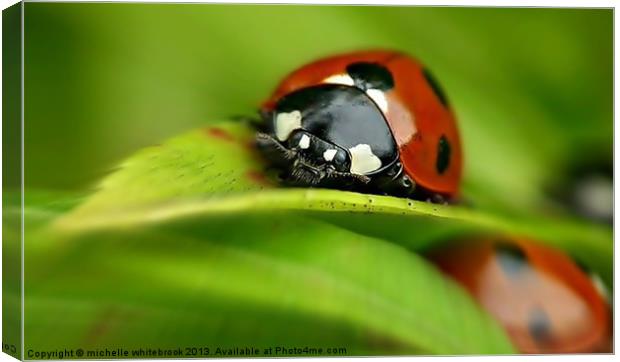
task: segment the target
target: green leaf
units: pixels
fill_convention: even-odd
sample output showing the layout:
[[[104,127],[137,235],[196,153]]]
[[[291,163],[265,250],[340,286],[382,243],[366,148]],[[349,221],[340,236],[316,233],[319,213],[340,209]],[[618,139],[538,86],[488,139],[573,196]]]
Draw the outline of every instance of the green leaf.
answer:
[[[187,344],[283,346],[315,345],[320,346],[343,345],[349,354],[436,354],[511,353],[513,349],[502,330],[472,300],[462,288],[446,278],[423,258],[397,245],[289,211],[296,204],[300,211],[312,209],[314,201],[303,193],[323,191],[283,190],[272,188],[250,143],[252,133],[243,125],[227,123],[178,137],[161,146],[143,151],[123,164],[123,168],[102,182],[101,189],[81,205],[52,222],[52,227],[32,236],[27,253],[28,264],[37,266],[29,270],[27,312],[34,324],[26,337],[32,347],[47,348],[56,345],[130,346],[153,345],[174,347],[181,341]],[[342,192],[323,190],[328,196],[345,198],[342,205],[321,205],[319,209],[358,210]],[[175,208],[191,205],[192,199],[212,206],[207,213],[184,212]],[[50,330],[61,327],[71,333],[50,339]],[[165,330],[183,331],[168,339],[160,334]],[[163,207],[173,213],[169,215],[148,214]],[[399,208],[401,199],[383,198]],[[350,198],[369,197],[351,192]],[[435,207],[421,202],[419,207]]]
[[[54,225],[58,232],[79,232],[120,227],[127,228],[193,218],[206,218],[227,214],[243,218],[245,214],[257,211],[270,212],[274,210],[301,212],[359,233],[396,242],[414,250],[419,250],[453,238],[482,233],[518,235],[530,237],[563,249],[598,273],[610,286],[612,278],[612,236],[609,228],[588,224],[580,220],[536,214],[520,215],[508,208],[503,213],[452,205],[445,206],[400,198],[321,189],[289,189],[275,188],[269,177],[263,173],[264,165],[252,146],[252,132],[246,125],[239,123],[222,123],[215,126],[199,130],[173,139],[161,146],[142,151],[125,162],[120,170],[104,180],[101,190]]]
[[[44,266],[45,262],[30,264],[22,263],[22,250],[29,250],[40,237],[40,230],[61,213],[69,209],[82,199],[79,197],[63,193],[54,193],[37,190],[29,190],[24,200],[26,207],[22,208],[22,192],[8,188],[3,188],[2,199],[2,251],[3,255],[2,278],[2,309],[4,313],[2,322],[3,342],[10,346],[18,346],[21,340],[22,314],[22,276],[32,271],[36,271],[38,266]],[[23,230],[29,236],[22,241],[22,234]],[[12,356],[22,358],[20,350]],[[22,230],[22,221],[24,226]]]
[[[217,347],[253,346],[259,347],[286,346],[346,347],[347,355],[408,354],[454,354],[509,353],[513,351],[503,332],[470,298],[463,289],[444,277],[424,259],[397,245],[350,232],[326,223],[280,212],[267,214],[222,215],[163,226],[82,234],[76,239],[51,239],[47,248],[35,248],[28,251],[28,262],[35,266],[27,278],[27,340],[31,348],[43,349],[61,345],[71,348],[89,346],[100,348],[118,346],[129,348],[148,345],[162,347],[194,346]],[[64,334],[53,334],[60,329]]]

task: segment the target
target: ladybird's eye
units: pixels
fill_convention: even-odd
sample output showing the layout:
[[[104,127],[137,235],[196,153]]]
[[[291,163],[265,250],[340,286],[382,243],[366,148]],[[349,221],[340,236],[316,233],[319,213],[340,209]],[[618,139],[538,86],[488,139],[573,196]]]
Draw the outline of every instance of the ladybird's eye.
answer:
[[[293,130],[288,139],[289,148],[294,149],[306,149],[310,148],[311,142],[312,141],[309,135],[305,132],[301,130]]]
[[[344,163],[347,159],[347,154],[343,150],[334,148],[329,148],[323,152],[323,157],[326,162],[330,162],[338,164],[339,163]]]
[[[323,164],[331,164],[338,170],[342,172],[348,172],[350,164],[349,157],[346,151],[339,147],[322,139],[313,134],[301,129],[293,130],[288,140],[288,148],[298,150],[309,161],[318,165]]]
[[[344,172],[348,171],[350,162],[348,155],[344,150],[340,149],[335,149],[331,148],[323,151],[323,157],[325,161],[331,164],[335,165],[337,170]]]

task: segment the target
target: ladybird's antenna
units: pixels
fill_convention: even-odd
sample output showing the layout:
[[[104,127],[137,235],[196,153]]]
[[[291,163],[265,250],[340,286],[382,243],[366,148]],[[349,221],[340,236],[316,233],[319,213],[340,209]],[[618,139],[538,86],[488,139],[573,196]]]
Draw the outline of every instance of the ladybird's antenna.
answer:
[[[266,133],[258,132],[256,135],[256,144],[261,151],[270,155],[275,156],[284,160],[289,161],[295,158],[297,152],[286,148],[272,136]]]

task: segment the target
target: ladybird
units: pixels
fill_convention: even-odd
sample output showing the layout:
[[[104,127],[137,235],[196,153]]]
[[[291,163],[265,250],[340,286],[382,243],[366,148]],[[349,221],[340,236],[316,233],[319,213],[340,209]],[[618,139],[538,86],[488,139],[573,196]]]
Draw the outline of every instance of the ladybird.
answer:
[[[480,240],[459,242],[431,251],[428,256],[440,269],[465,287],[472,296],[504,327],[516,348],[523,353],[572,353],[609,352],[611,340],[611,313],[601,284],[597,284],[567,256],[558,250],[520,238],[508,238],[498,239],[488,238]]]
[[[572,158],[567,168],[565,165],[563,172],[549,181],[545,188],[548,195],[557,202],[568,210],[580,216],[596,222],[612,224],[614,215],[613,188],[613,161],[609,155],[602,155],[591,154],[584,160]]]
[[[283,181],[294,186],[318,186],[417,198],[453,199],[458,195],[462,164],[461,144],[454,115],[445,94],[427,68],[411,57],[400,52],[379,50],[357,52],[325,58],[306,65],[288,75],[261,107],[263,129],[257,135],[257,144],[273,167],[281,170]]]

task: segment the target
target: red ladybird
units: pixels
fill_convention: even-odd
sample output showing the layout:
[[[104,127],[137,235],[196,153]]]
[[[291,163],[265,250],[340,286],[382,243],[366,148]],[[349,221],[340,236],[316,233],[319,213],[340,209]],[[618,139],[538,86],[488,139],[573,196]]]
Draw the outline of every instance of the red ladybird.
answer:
[[[265,131],[257,135],[257,143],[271,163],[282,170],[285,180],[294,185],[327,187],[358,190],[411,197],[429,197],[452,198],[458,195],[462,164],[461,146],[455,119],[444,94],[428,70],[416,60],[404,54],[392,51],[364,51],[331,57],[313,62],[293,72],[283,80],[274,93],[263,105],[261,111],[265,122]]]
[[[486,239],[473,242],[463,242],[433,251],[429,256],[442,270],[463,285],[483,307],[503,325],[514,344],[523,353],[572,353],[609,351],[611,338],[610,311],[605,298],[591,279],[566,255],[554,249],[522,239]]]

